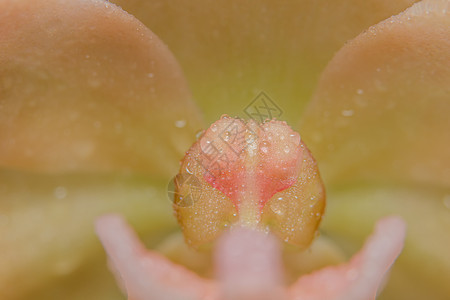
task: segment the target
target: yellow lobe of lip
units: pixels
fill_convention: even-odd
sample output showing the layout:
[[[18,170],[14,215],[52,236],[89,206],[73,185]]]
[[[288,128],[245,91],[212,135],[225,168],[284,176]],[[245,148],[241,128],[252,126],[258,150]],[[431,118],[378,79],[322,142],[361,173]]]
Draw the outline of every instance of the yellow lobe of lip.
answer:
[[[315,161],[298,134],[284,122],[273,120],[260,124],[252,120],[247,121],[224,116],[212,124],[189,150],[182,162],[179,174],[175,183],[174,209],[188,244],[195,247],[213,240],[227,227],[237,224],[242,226],[270,230],[287,242],[302,247],[308,246],[312,240],[319,224],[325,208],[325,192]]]

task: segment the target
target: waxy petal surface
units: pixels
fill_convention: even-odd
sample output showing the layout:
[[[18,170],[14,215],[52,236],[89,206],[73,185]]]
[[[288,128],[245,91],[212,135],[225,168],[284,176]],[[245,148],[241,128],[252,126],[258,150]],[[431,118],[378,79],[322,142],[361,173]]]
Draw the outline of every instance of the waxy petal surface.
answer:
[[[0,166],[7,168],[37,171],[59,172],[72,171],[136,171],[166,176],[176,171],[178,161],[201,125],[200,118],[178,64],[163,42],[135,18],[109,2],[97,0],[68,1],[56,0],[22,1],[1,0],[0,8]]]
[[[201,122],[179,67],[169,50],[158,38],[136,19],[109,2],[96,0],[65,1],[59,0],[18,1],[0,0],[0,299],[68,299],[72,298],[84,299],[108,290],[105,294],[113,298],[118,292],[107,285],[106,268],[95,263],[100,260],[101,253],[91,225],[97,215],[113,211],[123,213],[131,218],[140,232],[155,236],[166,233],[174,223],[166,197],[164,178],[177,171],[177,162],[193,139]],[[150,176],[160,176],[162,184]]]
[[[450,186],[450,120],[448,116],[450,109],[450,15],[449,2],[445,0],[433,1],[422,1],[398,16],[394,16],[369,29],[342,48],[330,63],[323,74],[316,92],[300,126],[303,136],[321,165],[321,169],[326,183],[336,183],[373,180],[380,182],[411,182],[437,186]]]

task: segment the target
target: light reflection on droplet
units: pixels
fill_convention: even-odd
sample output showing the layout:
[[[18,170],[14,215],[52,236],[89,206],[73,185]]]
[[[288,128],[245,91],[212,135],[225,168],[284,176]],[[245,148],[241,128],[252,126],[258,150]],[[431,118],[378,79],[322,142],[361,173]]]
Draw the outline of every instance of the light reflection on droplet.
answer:
[[[182,128],[186,126],[186,120],[180,119],[182,120],[179,120],[175,121],[175,126],[178,128]]]
[[[450,194],[446,195],[443,198],[443,203],[446,208],[450,209]]]
[[[202,135],[203,135],[205,131],[203,130],[201,130],[197,132],[196,135],[196,140],[200,139]]]
[[[352,110],[342,110],[341,114],[345,117],[349,117],[354,115],[354,111]]]
[[[67,195],[67,190],[66,188],[62,186],[59,186],[55,188],[54,192],[54,196],[58,199],[64,199]]]
[[[287,154],[290,152],[290,148],[287,144],[284,148],[284,152]]]

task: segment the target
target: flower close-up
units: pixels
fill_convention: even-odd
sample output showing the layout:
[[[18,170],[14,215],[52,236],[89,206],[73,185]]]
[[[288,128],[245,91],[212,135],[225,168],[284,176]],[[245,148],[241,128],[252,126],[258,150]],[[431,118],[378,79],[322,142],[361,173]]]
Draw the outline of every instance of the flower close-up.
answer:
[[[450,0],[353,0],[333,1],[215,0],[0,0],[0,300],[158,299],[203,300],[227,299],[346,300],[448,299],[450,295],[450,23]]]

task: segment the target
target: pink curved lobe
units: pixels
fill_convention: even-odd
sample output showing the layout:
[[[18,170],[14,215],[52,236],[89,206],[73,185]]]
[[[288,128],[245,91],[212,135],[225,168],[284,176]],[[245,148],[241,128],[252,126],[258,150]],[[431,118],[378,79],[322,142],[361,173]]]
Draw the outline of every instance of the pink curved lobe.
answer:
[[[171,262],[165,257],[154,252],[146,250],[134,232],[123,219],[122,217],[115,215],[109,215],[98,218],[95,225],[97,233],[110,259],[116,278],[124,288],[128,295],[128,300],[186,300],[209,299],[217,299],[213,294],[215,290],[214,283],[209,280],[201,278],[192,272],[182,267]]]
[[[368,239],[362,249],[347,263],[334,267],[328,267],[308,275],[302,277],[290,287],[290,295],[292,300],[368,300],[375,299],[379,288],[390,268],[402,250],[406,231],[406,225],[403,220],[397,217],[389,217],[378,221],[375,231]]]
[[[220,282],[221,293],[224,300],[281,300],[286,299],[285,290],[283,283],[281,253],[279,241],[273,236],[260,231],[244,228],[237,228],[225,233],[219,240],[216,248],[215,257],[215,265],[217,272],[217,276]]]
[[[202,278],[181,266],[174,264],[164,257],[154,252],[146,250],[133,231],[120,216],[108,215],[98,219],[96,223],[96,231],[108,255],[117,279],[127,293],[130,300],[232,300],[280,300],[284,299],[295,300],[366,300],[375,299],[378,289],[393,263],[402,250],[406,227],[405,223],[399,218],[391,217],[383,219],[378,222],[374,233],[369,237],[361,251],[354,256],[347,264],[323,269],[302,277],[289,288],[283,287],[283,268],[278,241],[272,236],[262,232],[243,228],[232,229],[221,237],[216,245],[215,254],[217,281]]]

